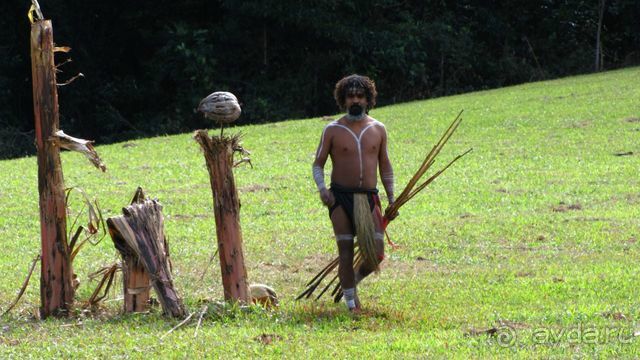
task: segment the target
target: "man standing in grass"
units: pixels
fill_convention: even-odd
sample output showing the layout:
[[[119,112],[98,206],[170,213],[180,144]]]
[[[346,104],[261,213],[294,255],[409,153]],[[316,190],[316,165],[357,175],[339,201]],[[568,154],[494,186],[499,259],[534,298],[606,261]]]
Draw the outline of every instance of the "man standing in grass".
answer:
[[[350,311],[360,312],[360,304],[356,290],[357,284],[365,277],[375,270],[384,257],[384,234],[380,201],[377,194],[377,174],[378,169],[390,205],[394,201],[393,188],[394,181],[392,168],[387,151],[387,133],[384,125],[368,115],[369,110],[375,106],[377,93],[374,82],[366,76],[351,75],[339,80],[335,87],[334,98],[341,111],[347,112],[341,118],[330,123],[324,128],[313,165],[313,175],[322,201],[328,208],[337,244],[339,256],[339,278],[347,307]],[[354,238],[357,234],[359,247],[363,248],[363,238],[371,234],[377,257],[374,262],[360,261],[354,270]],[[324,166],[329,155],[332,163],[330,190],[326,187],[324,179]]]

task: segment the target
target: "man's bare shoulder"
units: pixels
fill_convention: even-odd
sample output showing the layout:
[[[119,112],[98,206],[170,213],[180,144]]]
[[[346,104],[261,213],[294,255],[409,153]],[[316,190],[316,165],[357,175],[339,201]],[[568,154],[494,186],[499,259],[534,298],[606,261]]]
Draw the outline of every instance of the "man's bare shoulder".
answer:
[[[381,128],[385,129],[385,125],[383,123],[376,119],[372,117],[369,117],[371,124],[372,124]]]
[[[346,120],[345,116],[341,116],[343,117],[338,118],[331,123],[330,125],[336,125],[347,126],[348,125],[348,121]]]
[[[327,125],[325,125],[323,129],[323,133],[325,136],[330,135],[334,132],[337,127],[339,127],[339,119],[329,122]]]
[[[369,123],[376,129],[376,133],[380,134],[382,137],[386,137],[386,128],[384,124],[376,119],[370,117],[371,122]]]
[[[325,124],[325,129],[328,129],[340,124],[340,119],[336,119],[330,122],[326,125]]]

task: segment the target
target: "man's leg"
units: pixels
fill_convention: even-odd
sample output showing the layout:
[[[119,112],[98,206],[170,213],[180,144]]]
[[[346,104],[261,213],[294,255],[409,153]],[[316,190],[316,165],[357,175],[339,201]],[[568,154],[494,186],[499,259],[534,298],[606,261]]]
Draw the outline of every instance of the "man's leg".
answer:
[[[355,278],[353,268],[354,246],[354,238],[350,221],[342,207],[338,206],[332,213],[331,218],[338,248],[339,260],[338,274],[347,307],[352,311],[360,307],[356,300]]]

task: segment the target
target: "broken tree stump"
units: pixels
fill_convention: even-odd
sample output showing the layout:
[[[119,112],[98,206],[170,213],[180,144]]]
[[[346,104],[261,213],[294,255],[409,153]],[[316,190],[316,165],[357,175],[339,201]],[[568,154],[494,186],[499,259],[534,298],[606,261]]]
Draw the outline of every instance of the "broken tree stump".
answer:
[[[126,258],[123,256],[124,265],[122,269],[123,273],[124,295],[124,311],[128,313],[133,312],[144,312],[148,310],[150,305],[150,291],[151,283],[150,278],[144,267],[140,262],[138,258]]]
[[[151,280],[146,270],[133,249],[127,245],[123,235],[116,229],[112,219],[108,219],[107,222],[110,234],[116,247],[120,253],[122,258],[123,287],[124,301],[124,313],[139,312],[144,312],[148,310],[150,305],[149,301],[150,297]]]
[[[186,310],[173,285],[170,267],[168,246],[164,232],[164,220],[160,203],[155,200],[145,200],[141,189],[139,188],[131,205],[122,209],[124,215],[107,219],[108,228],[116,247],[123,257],[124,288],[125,296],[125,312],[146,310],[149,297],[149,281],[154,289],[165,314],[172,317],[181,318],[185,316]]]
[[[66,315],[73,303],[74,291],[72,280],[72,266],[67,239],[66,207],[63,177],[58,146],[50,139],[59,128],[58,97],[57,93],[52,28],[51,20],[35,21],[31,27],[31,51],[34,112],[38,167],[38,180],[41,234],[41,283],[40,287],[41,301],[40,314],[42,318]]]
[[[122,258],[123,285],[124,303],[124,309],[125,313],[136,312],[144,312],[148,310],[150,297],[151,280],[149,276],[134,250],[130,247],[120,233],[113,224],[113,220],[108,218],[107,222],[110,235],[113,240],[115,246],[120,253]],[[130,204],[139,204],[144,202],[144,194],[142,188],[139,187]]]
[[[245,152],[240,143],[240,137],[236,135],[231,137],[223,136],[209,137],[207,130],[197,130],[193,138],[199,143],[203,150],[209,174],[212,191],[214,212],[224,294],[225,300],[237,301],[244,303],[249,303],[251,299],[248,283],[247,274],[244,262],[243,245],[240,223],[240,205],[232,169],[234,165],[233,156],[235,152]]]

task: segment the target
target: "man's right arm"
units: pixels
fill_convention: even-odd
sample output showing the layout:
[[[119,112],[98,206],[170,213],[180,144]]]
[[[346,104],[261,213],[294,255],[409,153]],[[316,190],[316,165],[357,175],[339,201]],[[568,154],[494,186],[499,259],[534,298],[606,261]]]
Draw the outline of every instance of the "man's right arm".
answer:
[[[324,176],[324,166],[328,158],[331,146],[331,138],[330,131],[328,131],[329,126],[324,128],[320,142],[317,150],[315,159],[312,168],[313,177],[319,191],[322,202],[327,206],[333,205],[334,201],[332,194],[326,187]]]

